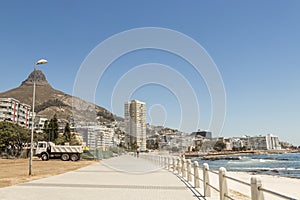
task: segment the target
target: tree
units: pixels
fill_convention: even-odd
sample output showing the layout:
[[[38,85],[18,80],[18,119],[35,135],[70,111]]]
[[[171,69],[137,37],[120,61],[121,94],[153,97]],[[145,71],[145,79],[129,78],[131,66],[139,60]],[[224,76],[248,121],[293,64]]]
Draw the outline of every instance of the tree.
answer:
[[[213,149],[217,151],[221,151],[225,149],[226,148],[226,144],[222,141],[217,141],[214,146]]]
[[[57,137],[54,142],[56,143],[54,144],[60,145],[64,145],[66,141],[65,142],[65,137],[62,135],[58,135],[58,139]]]
[[[49,121],[47,120],[44,122],[43,131],[47,136],[47,140],[50,141],[50,134],[49,125]]]
[[[71,135],[70,142],[69,140],[70,145],[81,145],[81,143],[77,138],[75,133],[72,133]]]
[[[58,137],[58,122],[56,114],[55,114],[51,120],[50,121],[48,125],[48,127],[49,133],[48,133],[50,136],[50,141],[55,142]]]
[[[9,150],[8,154],[14,156],[16,156],[20,154],[23,149],[23,144],[29,143],[30,141],[31,134],[30,130],[20,126],[16,124],[13,124],[9,122],[0,122],[0,148],[2,151],[6,149]]]
[[[66,123],[64,130],[64,135],[63,133],[66,142],[70,142],[71,138],[71,131],[69,123]]]

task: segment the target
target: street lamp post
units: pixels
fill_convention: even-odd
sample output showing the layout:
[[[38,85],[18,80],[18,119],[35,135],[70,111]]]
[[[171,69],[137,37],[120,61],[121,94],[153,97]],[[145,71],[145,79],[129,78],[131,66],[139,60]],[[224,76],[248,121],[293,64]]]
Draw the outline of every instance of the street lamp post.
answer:
[[[45,64],[48,62],[47,60],[43,59],[40,60],[34,63],[33,84],[33,95],[32,112],[32,119],[31,136],[30,150],[30,154],[29,171],[29,175],[33,174],[32,173],[32,165],[33,149],[33,138],[34,126],[35,114],[34,116],[35,108],[35,98],[36,82],[36,65]]]

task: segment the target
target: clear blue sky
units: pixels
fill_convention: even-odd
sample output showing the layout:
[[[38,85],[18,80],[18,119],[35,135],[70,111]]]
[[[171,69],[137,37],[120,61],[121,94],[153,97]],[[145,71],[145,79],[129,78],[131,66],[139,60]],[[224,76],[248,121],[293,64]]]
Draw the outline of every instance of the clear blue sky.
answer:
[[[242,135],[254,135],[272,133],[284,140],[300,146],[300,133],[299,129],[300,113],[300,11],[300,0],[264,0],[242,1],[238,0],[218,1],[181,1],[177,0],[155,1],[42,1],[12,1],[0,1],[0,63],[1,69],[0,92],[17,87],[28,75],[32,71],[34,62],[41,58],[47,58],[49,63],[41,67],[53,87],[72,95],[74,81],[79,67],[89,53],[101,42],[114,34],[134,28],[145,27],[160,27],[172,29],[188,35],[204,47],[216,64],[222,76],[226,91],[227,99],[227,115],[222,135],[226,137]],[[196,95],[200,100],[201,117],[198,129],[207,129],[210,116],[210,98],[204,83],[193,72],[185,61],[167,53],[153,50],[133,52],[124,56],[112,64],[100,83],[96,95],[96,103],[111,110],[111,91],[120,77],[128,70],[144,63],[154,62],[166,64],[176,69],[189,80],[193,88],[198,91]],[[147,85],[134,92],[133,97],[147,102],[148,109],[152,105],[159,104],[163,105],[167,113],[166,125],[174,128],[178,127],[180,113],[178,107],[179,103],[169,90],[157,85]],[[157,116],[161,116],[164,112],[156,105]],[[116,114],[123,115],[123,111],[116,109]],[[195,118],[191,115],[189,121]]]

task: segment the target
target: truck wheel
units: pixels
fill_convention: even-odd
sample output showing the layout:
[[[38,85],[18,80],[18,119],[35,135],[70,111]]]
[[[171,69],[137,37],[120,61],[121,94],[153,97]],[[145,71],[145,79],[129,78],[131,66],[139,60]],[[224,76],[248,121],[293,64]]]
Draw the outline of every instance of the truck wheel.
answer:
[[[43,153],[41,156],[41,158],[44,162],[45,161],[49,160],[49,155],[47,153]]]
[[[77,154],[72,154],[70,158],[72,162],[73,161],[77,161],[79,159]]]
[[[61,160],[66,161],[68,161],[70,157],[69,156],[68,154],[62,154],[61,159]]]

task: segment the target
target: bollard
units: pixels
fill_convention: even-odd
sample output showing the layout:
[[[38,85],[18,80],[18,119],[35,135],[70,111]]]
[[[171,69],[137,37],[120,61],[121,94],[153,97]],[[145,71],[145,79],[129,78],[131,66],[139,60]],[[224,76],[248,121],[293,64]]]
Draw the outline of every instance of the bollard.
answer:
[[[171,161],[170,163],[171,157],[167,157],[167,168],[169,172],[171,168]]]
[[[182,167],[181,165],[182,169],[181,172],[182,170],[182,177],[185,178],[187,177],[186,168],[186,160],[184,157],[182,160]]]
[[[187,180],[188,182],[192,181],[191,168],[191,160],[189,159],[186,161],[187,165]]]
[[[261,179],[259,177],[255,176],[251,177],[251,200],[264,200],[264,196],[262,191],[259,190],[260,187],[262,187]]]
[[[200,187],[199,172],[199,165],[197,161],[194,161],[194,186],[195,188],[199,188]]]
[[[177,167],[178,175],[182,174],[181,173],[181,161],[180,156],[177,160]]]
[[[207,197],[211,197],[211,190],[209,184],[208,186],[209,182],[209,165],[206,163],[204,163],[203,166],[203,178],[204,192],[204,196]]]
[[[224,167],[220,167],[222,168],[219,168],[219,182],[220,196],[220,200],[225,200],[228,198],[224,195],[228,195],[228,192],[227,181],[225,177],[226,173],[226,169]]]

